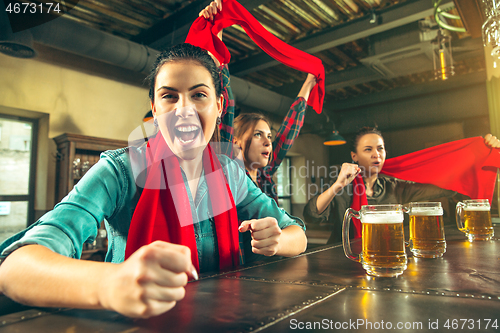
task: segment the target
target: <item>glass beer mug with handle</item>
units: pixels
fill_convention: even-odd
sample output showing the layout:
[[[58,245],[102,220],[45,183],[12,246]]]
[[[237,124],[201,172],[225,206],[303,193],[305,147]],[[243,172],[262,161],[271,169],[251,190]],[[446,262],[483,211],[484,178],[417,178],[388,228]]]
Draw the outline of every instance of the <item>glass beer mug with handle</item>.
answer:
[[[444,229],[443,214],[443,210],[440,202],[413,202],[403,209],[408,213],[410,218],[409,223],[410,234],[409,247],[415,257],[428,258],[434,258],[441,257],[446,251],[446,245]]]
[[[395,277],[401,275],[407,267],[407,259],[405,248],[403,226],[403,214],[402,205],[398,204],[392,205],[368,205],[362,206],[359,212],[349,208],[344,215],[343,228],[343,241],[344,251],[347,257],[352,260],[361,263],[367,274],[379,277]],[[352,253],[349,237],[349,228],[350,222],[353,217],[360,219],[362,227],[362,251],[358,256]]]
[[[494,235],[490,212],[490,205],[488,199],[477,199],[473,200],[463,200],[463,202],[459,202],[456,207],[456,216],[457,226],[459,230],[465,233],[469,241],[482,240],[490,240]]]

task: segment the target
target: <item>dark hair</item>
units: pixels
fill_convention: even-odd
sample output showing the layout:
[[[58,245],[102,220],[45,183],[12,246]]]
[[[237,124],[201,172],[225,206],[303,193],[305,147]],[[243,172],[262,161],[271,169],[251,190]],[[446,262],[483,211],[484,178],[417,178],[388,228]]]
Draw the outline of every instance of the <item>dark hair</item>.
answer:
[[[149,96],[152,102],[154,99],[154,89],[157,75],[160,69],[165,63],[184,60],[189,60],[197,62],[206,68],[211,75],[215,89],[217,98],[221,95],[222,91],[219,71],[215,63],[212,58],[208,53],[208,52],[198,47],[186,43],[182,43],[174,46],[160,53],[157,58],[154,64],[151,72],[146,79],[149,84]]]
[[[384,140],[384,139],[381,132],[379,131],[377,127],[368,127],[366,126],[360,129],[359,129],[355,135],[351,145],[351,151],[355,153],[357,153],[357,148],[359,141],[364,135],[369,134],[375,134],[379,136]]]
[[[242,139],[243,135],[249,131],[253,133],[258,122],[261,120],[265,121],[271,129],[270,121],[263,115],[258,113],[243,113],[236,117],[233,124],[234,134],[235,139]],[[250,143],[252,139],[252,135],[250,135],[245,143],[245,150],[243,153],[245,160],[248,160],[248,154]]]
[[[210,74],[215,88],[216,97],[220,97],[222,93],[221,79],[219,70],[211,56],[204,49],[186,43],[182,43],[174,46],[160,53],[157,58],[154,64],[151,72],[146,79],[149,84],[149,96],[151,101],[154,102],[154,97],[156,78],[161,68],[165,63],[186,60],[190,60],[198,63],[206,68]],[[219,129],[217,125],[210,141],[215,142],[220,141],[219,136]]]

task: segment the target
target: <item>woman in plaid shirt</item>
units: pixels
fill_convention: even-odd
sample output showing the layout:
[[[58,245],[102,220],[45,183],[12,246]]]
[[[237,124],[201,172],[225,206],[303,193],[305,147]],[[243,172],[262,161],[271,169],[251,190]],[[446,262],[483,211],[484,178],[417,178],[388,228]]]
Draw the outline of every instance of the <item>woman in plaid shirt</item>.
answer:
[[[237,151],[234,153],[244,162],[247,175],[254,181],[263,192],[278,202],[276,187],[272,178],[298,135],[303,124],[307,105],[306,102],[312,89],[316,83],[316,77],[309,73],[297,97],[291,106],[282,123],[273,142],[272,140],[270,123],[263,115],[256,113],[247,113],[239,115],[234,121],[234,141]]]
[[[255,113],[241,114],[234,120],[234,97],[231,89],[229,70],[226,63],[220,67],[222,88],[224,99],[224,112],[220,126],[221,142],[228,143],[222,146],[223,153],[231,157],[236,157],[243,160],[247,174],[262,191],[272,198],[278,203],[278,198],[272,177],[277,170],[298,135],[303,124],[307,105],[307,100],[311,91],[316,84],[316,77],[309,73],[302,87],[284,119],[273,142],[271,138],[271,126],[269,120],[261,114]],[[212,1],[199,15],[211,20],[221,9],[222,5],[221,1]],[[222,30],[217,36],[222,40]],[[217,59],[213,57],[217,65]]]

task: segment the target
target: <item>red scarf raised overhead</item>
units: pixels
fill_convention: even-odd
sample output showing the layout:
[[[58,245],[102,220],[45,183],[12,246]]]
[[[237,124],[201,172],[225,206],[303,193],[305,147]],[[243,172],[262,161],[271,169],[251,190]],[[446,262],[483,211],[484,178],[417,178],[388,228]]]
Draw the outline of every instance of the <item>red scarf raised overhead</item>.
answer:
[[[202,48],[210,52],[218,59],[221,64],[228,64],[230,60],[230,54],[224,43],[216,36],[221,30],[234,24],[240,25],[254,42],[271,57],[292,68],[313,74],[317,79],[317,83],[311,92],[307,103],[318,113],[321,113],[324,97],[324,68],[320,59],[289,45],[278,38],[268,31],[240,4],[234,0],[223,0],[223,10],[215,16],[213,22],[207,20],[202,16],[197,18],[192,25],[185,42]]]
[[[421,183],[431,184],[466,195],[473,199],[489,199],[491,204],[497,171],[500,166],[500,149],[488,148],[481,137],[475,137],[447,143],[386,160],[381,173],[401,179]],[[351,208],[359,210],[363,202],[367,202],[366,195],[364,191],[353,191],[353,200]],[[358,221],[356,229],[361,229]]]
[[[155,138],[149,139],[146,152],[148,165],[146,182],[132,218],[128,236],[125,254],[125,260],[141,247],[157,240],[183,245],[190,247],[193,264],[199,272],[199,264],[191,208],[178,160],[166,143],[162,135],[158,133]],[[213,213],[218,245],[220,270],[236,266],[239,262],[239,243],[238,220],[233,197],[219,161],[208,144],[203,153],[203,166]]]

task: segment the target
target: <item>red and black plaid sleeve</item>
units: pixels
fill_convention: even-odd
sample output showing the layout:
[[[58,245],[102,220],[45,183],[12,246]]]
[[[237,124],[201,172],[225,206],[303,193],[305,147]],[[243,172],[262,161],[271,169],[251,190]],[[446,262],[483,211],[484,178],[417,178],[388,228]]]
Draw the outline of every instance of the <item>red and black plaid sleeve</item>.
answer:
[[[229,70],[227,65],[222,65],[220,68],[221,72],[221,76],[222,92],[224,98],[223,113],[220,126],[221,142],[221,153],[222,153],[232,158],[232,144],[234,133],[234,111],[235,105],[234,96],[230,84],[230,75]]]
[[[285,117],[279,129],[273,142],[273,155],[268,167],[271,169],[268,172],[271,176],[275,173],[287,153],[291,148],[295,139],[297,138],[304,122],[304,118],[306,110],[306,100],[302,97],[297,97]]]

